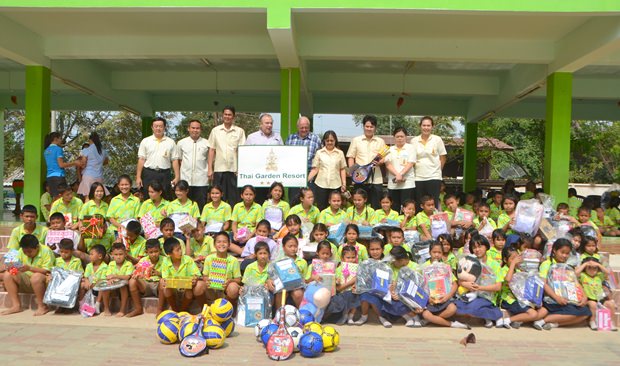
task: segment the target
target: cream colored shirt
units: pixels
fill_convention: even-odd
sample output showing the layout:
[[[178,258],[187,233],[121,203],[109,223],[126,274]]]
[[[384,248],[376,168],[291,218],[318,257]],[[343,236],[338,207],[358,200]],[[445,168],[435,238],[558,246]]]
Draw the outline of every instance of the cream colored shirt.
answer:
[[[229,130],[225,129],[224,124],[222,124],[213,128],[209,136],[208,142],[210,147],[215,149],[214,172],[237,172],[237,154],[238,146],[244,144],[246,139],[245,133],[243,129],[233,124]]]
[[[170,169],[173,160],[178,160],[177,152],[175,143],[171,138],[164,136],[159,140],[153,135],[145,138],[139,144],[138,157],[145,159],[144,167],[152,169]]]
[[[404,167],[407,163],[416,163],[416,153],[412,144],[405,143],[401,149],[398,148],[394,145],[390,147],[390,152],[386,157],[386,163],[390,162],[395,170],[398,172],[402,171]],[[393,180],[395,177],[388,169],[388,189],[396,190],[397,189],[406,189],[415,188],[415,180],[414,167],[412,167],[403,177],[406,181],[398,183],[394,183]]]
[[[315,180],[315,184],[321,188],[328,189],[339,189],[343,184],[341,180],[340,170],[346,168],[346,161],[343,152],[339,149],[335,148],[331,151],[329,151],[324,147],[317,151],[312,163],[312,167],[318,169],[318,170]]]
[[[436,180],[442,180],[442,174],[440,156],[447,154],[443,141],[441,137],[431,134],[425,145],[421,142],[421,136],[417,136],[412,139],[411,143],[414,147],[416,154],[417,161],[415,167],[415,180],[419,181]]]
[[[363,165],[370,163],[377,154],[382,150],[385,145],[384,139],[374,136],[370,139],[367,139],[364,135],[355,137],[351,141],[350,146],[346,154],[347,158],[354,158],[356,164]],[[383,184],[383,179],[380,167],[376,167],[374,170],[374,176],[367,182],[371,184]]]
[[[207,140],[201,137],[200,137],[195,141],[189,136],[177,142],[178,157],[181,161],[181,179],[187,181],[190,186],[200,187],[200,186],[208,186],[208,154],[209,144]]]

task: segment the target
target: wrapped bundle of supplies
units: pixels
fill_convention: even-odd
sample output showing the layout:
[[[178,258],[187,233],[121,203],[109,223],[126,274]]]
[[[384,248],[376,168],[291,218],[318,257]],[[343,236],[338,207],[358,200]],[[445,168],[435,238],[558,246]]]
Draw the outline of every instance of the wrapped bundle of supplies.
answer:
[[[412,310],[424,309],[428,303],[429,297],[428,293],[425,288],[424,280],[424,276],[408,267],[405,267],[400,269],[395,288],[400,301]]]
[[[529,199],[527,200],[519,201],[516,208],[515,215],[515,225],[513,226],[513,230],[520,233],[524,233],[535,236],[539,228],[544,212],[544,206],[536,199]]]
[[[271,263],[269,264],[268,271],[269,276],[273,281],[276,293],[285,289],[289,291],[304,287],[304,281],[293,259],[287,257]]]
[[[451,278],[452,270],[449,264],[439,262],[435,262],[423,267],[422,272],[424,278],[426,290],[430,299],[431,298],[437,300],[441,299],[451,292],[452,286]]]
[[[368,259],[360,264],[358,268],[356,283],[356,289],[357,293],[363,293],[368,292],[390,301],[390,289],[389,289],[392,273],[391,269],[388,263],[372,259]]]
[[[252,327],[257,325],[260,320],[265,319],[270,319],[271,313],[271,304],[269,291],[265,287],[264,285],[256,284],[246,284],[243,288],[242,292],[240,296],[237,314],[237,325],[247,327]]]
[[[56,306],[66,308],[73,308],[77,301],[79,288],[81,283],[82,273],[54,267],[51,271],[51,279],[44,295],[43,302],[48,305]]]
[[[584,294],[581,288],[578,284],[578,279],[572,267],[564,263],[556,263],[551,265],[548,272],[547,283],[557,295],[562,297],[572,304],[578,305],[583,298]],[[551,304],[556,302],[550,297],[546,295],[544,301]]]
[[[509,284],[509,287],[512,292],[521,306],[536,307],[542,306],[543,295],[544,293],[544,282],[538,275],[537,271],[529,272],[523,272],[515,272]]]

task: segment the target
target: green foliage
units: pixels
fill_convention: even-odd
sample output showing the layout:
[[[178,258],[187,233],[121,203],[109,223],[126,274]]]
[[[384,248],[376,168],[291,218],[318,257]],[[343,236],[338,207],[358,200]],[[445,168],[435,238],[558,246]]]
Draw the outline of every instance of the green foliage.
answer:
[[[166,112],[166,118],[176,120],[180,123],[169,129],[169,135],[177,140],[177,141],[187,136],[188,136],[188,129],[189,121],[196,119],[202,122],[202,137],[208,138],[211,129],[217,125],[221,124],[221,114],[212,112]],[[260,122],[258,113],[243,113],[237,112],[235,118],[235,124],[244,129],[247,135],[258,130]]]
[[[570,179],[571,182],[588,182],[611,183],[620,181],[620,121],[611,122],[609,121],[574,121],[572,128],[571,144]]]

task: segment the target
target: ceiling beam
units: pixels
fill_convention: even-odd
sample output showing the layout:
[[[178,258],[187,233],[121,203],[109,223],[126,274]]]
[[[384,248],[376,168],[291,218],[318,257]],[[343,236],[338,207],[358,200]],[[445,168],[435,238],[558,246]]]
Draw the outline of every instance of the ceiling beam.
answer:
[[[14,21],[4,16],[0,15],[0,34],[3,34],[0,38],[0,56],[14,61],[23,65],[38,65],[50,67],[50,59],[44,54],[43,49],[44,41],[42,37],[29,29]]]
[[[463,116],[466,114],[468,105],[466,100],[462,99],[438,98],[430,98],[418,96],[411,96],[406,98],[404,103],[398,110],[396,105],[397,97],[376,95],[335,94],[323,95],[316,94],[314,99],[315,103],[315,113],[330,114],[371,114],[434,115]]]
[[[620,121],[620,109],[615,100],[601,101],[583,100],[573,99],[571,118],[573,120],[595,120]],[[496,115],[500,117],[525,118],[531,118],[544,119],[546,114],[546,105],[545,98],[528,98],[528,99],[513,105],[506,109]]]
[[[153,95],[152,94],[150,99],[153,105],[154,110],[161,111],[169,111],[173,110],[180,111],[220,111],[222,106],[227,105],[234,105],[238,111],[262,113],[260,112],[271,112],[276,113],[280,111],[280,100],[279,95],[275,94],[245,95],[220,94],[210,93],[193,93],[189,94],[177,93],[158,93]]]

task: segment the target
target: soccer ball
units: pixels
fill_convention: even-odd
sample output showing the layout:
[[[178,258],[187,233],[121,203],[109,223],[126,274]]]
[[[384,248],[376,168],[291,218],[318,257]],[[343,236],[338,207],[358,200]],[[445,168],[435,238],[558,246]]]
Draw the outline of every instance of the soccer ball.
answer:
[[[226,337],[229,337],[232,332],[234,331],[235,327],[234,319],[232,318],[222,323],[221,326],[224,329]]]
[[[323,333],[323,329],[321,325],[317,322],[309,322],[304,325],[304,329],[303,327],[305,333],[312,332],[314,332],[320,335],[321,334]]]
[[[254,332],[257,342],[261,342],[261,333],[263,329],[272,323],[270,319],[263,319],[258,322],[254,329]]]
[[[323,350],[323,343],[322,339],[320,335],[314,332],[308,332],[301,337],[299,341],[299,346],[300,354],[304,357],[308,357],[310,358],[318,356]]]
[[[331,326],[325,326],[321,335],[323,342],[323,352],[332,352],[338,347],[339,343],[339,334],[335,328]]]
[[[294,343],[294,350],[295,352],[299,352],[299,348],[298,347],[300,338],[304,333],[302,328],[298,327],[288,327],[287,330],[289,334],[293,339]]]
[[[160,342],[164,344],[171,344],[176,343],[178,339],[179,325],[178,321],[162,321],[158,326],[156,334]]]
[[[264,328],[261,332],[261,339],[262,343],[266,346],[268,342],[270,337],[278,330],[279,326],[276,324],[270,324]]]
[[[173,321],[178,323],[179,321],[179,317],[177,313],[171,310],[165,310],[159,314],[156,319],[158,323],[159,324],[160,324],[165,321]]]
[[[314,316],[309,310],[303,309],[299,311],[300,317],[299,316],[299,321],[302,326],[306,324],[307,323],[315,321]]]
[[[294,306],[290,305],[285,305],[284,309],[285,323],[286,327],[291,327],[296,325],[299,323],[300,315],[299,311]],[[278,323],[280,321],[281,307],[276,313],[275,317],[274,322]]]
[[[202,334],[206,341],[208,347],[212,349],[216,349],[222,347],[224,343],[226,337],[225,332],[220,326],[214,325],[209,325],[204,328]]]
[[[197,323],[190,322],[188,321],[181,325],[178,334],[179,341],[199,330],[199,324]]]
[[[231,318],[233,314],[233,307],[231,303],[225,299],[221,298],[215,300],[210,306],[211,317],[218,322],[222,323]]]

